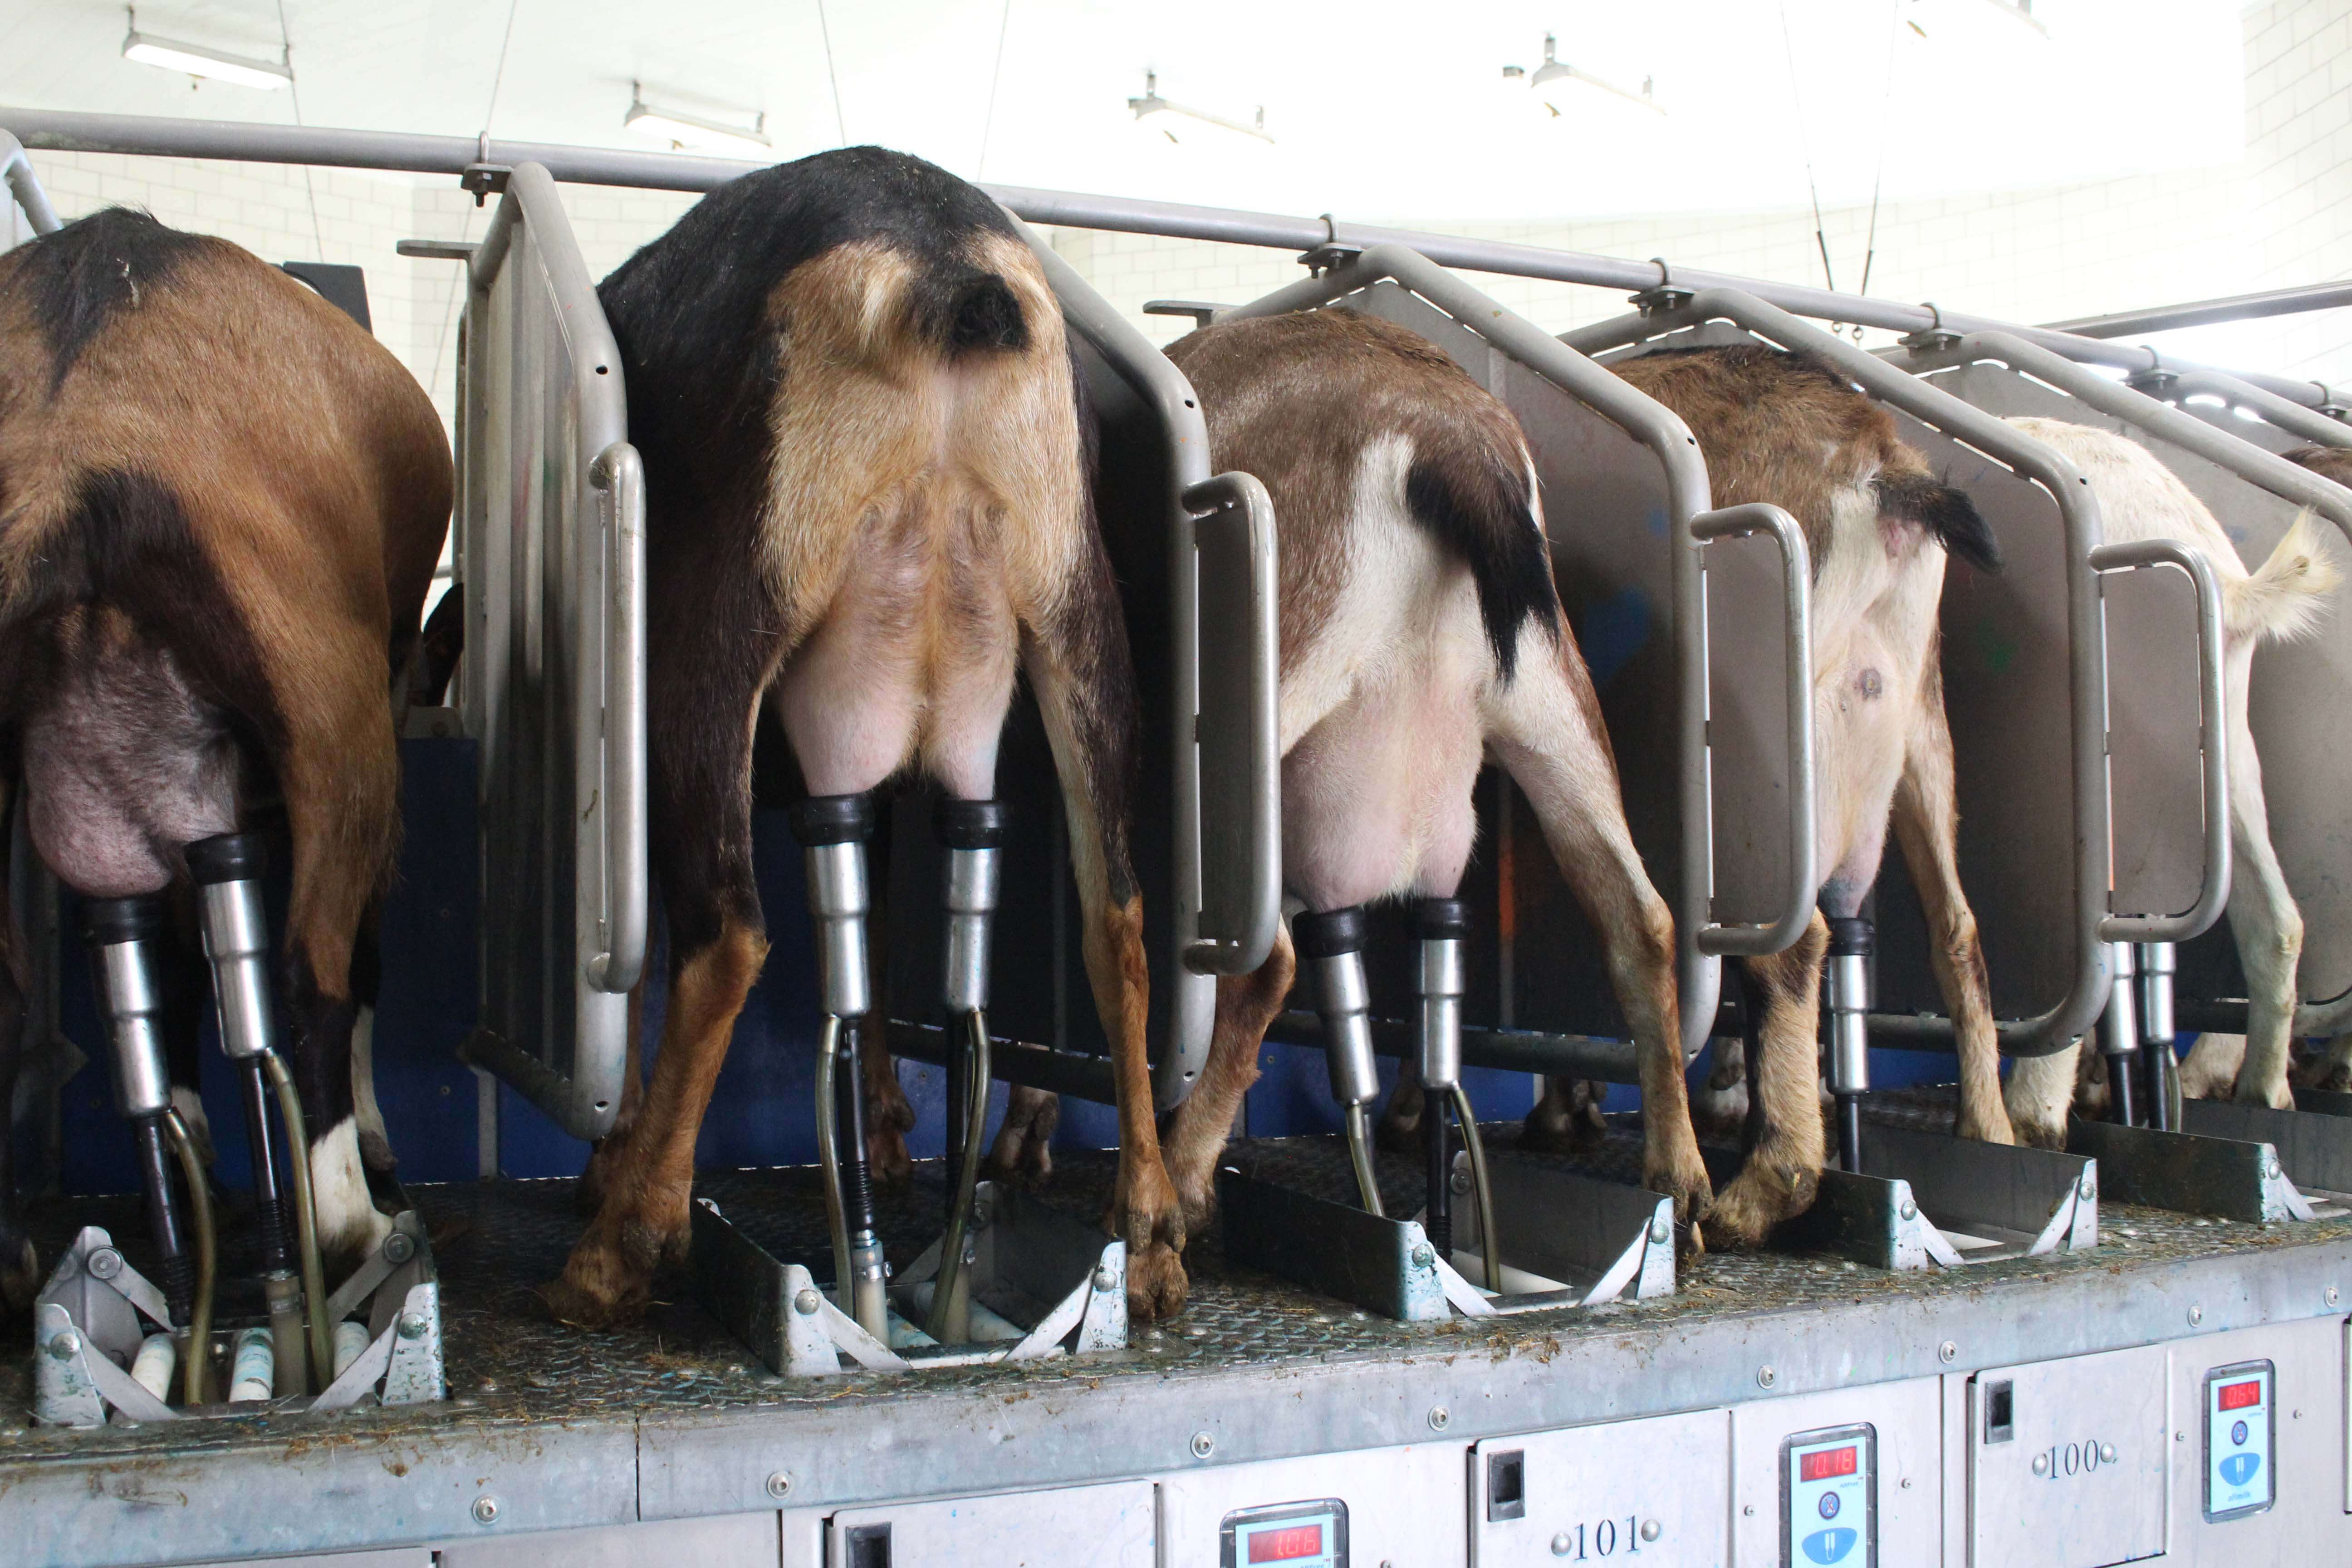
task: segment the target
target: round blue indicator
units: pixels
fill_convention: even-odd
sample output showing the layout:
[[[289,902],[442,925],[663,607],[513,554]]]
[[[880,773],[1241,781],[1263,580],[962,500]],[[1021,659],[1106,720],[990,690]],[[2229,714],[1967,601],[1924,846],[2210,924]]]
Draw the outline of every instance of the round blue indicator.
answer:
[[[1840,1497],[1834,1490],[1823,1494],[1819,1500],[1819,1512],[1823,1519],[1832,1519],[1836,1517],[1841,1506]]]
[[[2247,1439],[2248,1434],[2247,1424],[2242,1419],[2233,1424],[2230,1435],[2232,1445],[2243,1445]]]

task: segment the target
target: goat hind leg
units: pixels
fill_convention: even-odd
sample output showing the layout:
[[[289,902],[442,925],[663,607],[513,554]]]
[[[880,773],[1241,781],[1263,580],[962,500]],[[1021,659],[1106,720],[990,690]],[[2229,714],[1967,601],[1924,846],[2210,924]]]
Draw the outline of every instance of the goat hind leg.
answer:
[[[1246,1092],[1258,1077],[1258,1054],[1267,1027],[1280,1010],[1295,978],[1296,956],[1286,927],[1279,932],[1267,960],[1254,974],[1220,978],[1212,1045],[1198,1084],[1177,1111],[1168,1144],[1167,1163],[1181,1206],[1188,1235],[1197,1235],[1215,1211],[1214,1173]]]
[[[1781,953],[1743,960],[1765,999],[1758,1058],[1748,1064],[1752,1080],[1750,1121],[1759,1131],[1738,1175],[1717,1195],[1707,1226],[1718,1243],[1737,1247],[1758,1247],[1778,1223],[1802,1213],[1811,1205],[1824,1161],[1825,1142],[1820,1100],[1818,1024],[1822,966],[1828,946],[1827,922],[1818,912],[1798,942]]]

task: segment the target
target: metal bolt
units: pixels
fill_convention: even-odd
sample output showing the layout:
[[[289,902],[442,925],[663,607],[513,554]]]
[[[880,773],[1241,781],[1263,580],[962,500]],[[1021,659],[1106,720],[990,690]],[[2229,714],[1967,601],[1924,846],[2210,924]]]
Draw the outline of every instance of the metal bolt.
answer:
[[[782,1500],[789,1496],[793,1484],[789,1471],[779,1470],[771,1474],[766,1479],[765,1489],[772,1498]]]
[[[386,1236],[382,1245],[383,1254],[386,1260],[395,1265],[403,1264],[410,1260],[415,1254],[415,1239],[404,1231],[394,1230]]]
[[[1938,1346],[1939,1360],[1946,1364],[1951,1364],[1957,1358],[1958,1349],[1955,1342],[1947,1340]]]
[[[1427,1417],[1429,1426],[1433,1431],[1444,1432],[1450,1425],[1450,1412],[1444,1405],[1432,1407]]]
[[[2047,1454],[2036,1454],[2032,1463],[2032,1473],[2037,1476],[2046,1475],[2049,1468],[2049,1459]]]
[[[2188,1309],[2187,1319],[2191,1327],[2201,1323],[2203,1314],[2200,1304],[2193,1304]]]
[[[1662,1245],[1669,1239],[1672,1232],[1671,1219],[1662,1215],[1654,1219],[1648,1234],[1651,1243]]]
[[[2339,1291],[2337,1287],[2331,1285],[2325,1289],[2325,1300],[2327,1305],[2331,1307],[2337,1305],[2339,1299]]]
[[[1212,1434],[1204,1430],[1194,1434],[1191,1440],[1191,1450],[1195,1458],[1205,1459],[1214,1452],[1215,1439]]]
[[[485,1495],[476,1500],[471,1508],[472,1517],[479,1523],[488,1525],[496,1521],[500,1512],[500,1505],[495,1497]]]
[[[822,1299],[817,1291],[812,1288],[803,1288],[795,1294],[793,1304],[795,1311],[803,1316],[816,1314],[822,1303]]]
[[[2282,1174],[2282,1164],[2274,1153],[2266,1158],[2263,1168],[2265,1176],[2273,1179],[2279,1178]]]
[[[1435,1254],[1433,1247],[1426,1243],[1414,1245],[1410,1255],[1412,1263],[1417,1267],[1425,1268],[1433,1267],[1435,1259]]]
[[[1912,1478],[1905,1477],[1900,1481],[1900,1489],[1912,1489],[1914,1482]]]
[[[80,1349],[79,1336],[69,1330],[55,1335],[49,1342],[48,1352],[53,1358],[62,1362],[72,1360]]]
[[[2103,1464],[2112,1464],[2116,1462],[2117,1451],[2114,1444],[2103,1444],[2100,1448],[2099,1458]]]
[[[1647,1519],[1641,1522],[1639,1531],[1642,1541],[1653,1542],[1658,1540],[1662,1531],[1661,1523],[1656,1519]]]
[[[1565,1531],[1553,1536],[1550,1545],[1551,1552],[1556,1556],[1566,1556],[1573,1547],[1573,1538]]]
[[[2095,1176],[2087,1173],[2081,1178],[2078,1187],[2079,1195],[2085,1201],[2094,1199],[2096,1194],[2096,1184]]]
[[[1906,1223],[1916,1219],[1918,1215],[1917,1206],[1912,1199],[1906,1197],[1899,1203],[1897,1211],[1900,1218]]]
[[[2175,1439],[2176,1443],[2185,1442],[2186,1434],[2184,1430],[2175,1434]]]
[[[1753,1517],[1756,1511],[1755,1507],[1752,1503],[1743,1506],[1743,1517]]]
[[[1092,1278],[1093,1289],[1097,1291],[1109,1291],[1117,1283],[1117,1278],[1113,1269],[1108,1266],[1098,1266]]]
[[[1757,1382],[1759,1387],[1769,1389],[1777,1383],[1777,1373],[1773,1367],[1768,1364],[1759,1368],[1756,1376]]]
[[[87,1258],[85,1267],[91,1277],[103,1281],[112,1280],[120,1275],[123,1268],[123,1258],[118,1251],[111,1247],[100,1247],[92,1250]]]
[[[397,1332],[401,1338],[413,1341],[423,1337],[426,1331],[427,1326],[426,1320],[419,1313],[404,1313],[397,1321]]]
[[[1465,1194],[1470,1190],[1471,1181],[1469,1173],[1465,1171],[1457,1170],[1452,1173],[1449,1184],[1453,1192],[1458,1194]]]

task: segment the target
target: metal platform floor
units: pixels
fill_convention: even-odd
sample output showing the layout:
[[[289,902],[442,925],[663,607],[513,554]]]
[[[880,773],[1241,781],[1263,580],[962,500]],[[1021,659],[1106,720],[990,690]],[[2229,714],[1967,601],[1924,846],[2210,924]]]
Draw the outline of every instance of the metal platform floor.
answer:
[[[582,1225],[568,1181],[495,1181],[411,1189],[429,1224],[442,1281],[450,1401],[443,1407],[62,1431],[27,1426],[29,1343],[21,1320],[0,1345],[0,1534],[13,1561],[159,1562],[301,1552],[1087,1481],[1208,1464],[1533,1430],[2024,1362],[2342,1313],[2352,1282],[2352,1219],[2260,1226],[2104,1205],[2097,1249],[1901,1276],[1806,1256],[1711,1254],[1685,1263],[1672,1298],[1431,1326],[1393,1324],[1223,1263],[1215,1229],[1192,1246],[1190,1305],[1119,1354],[899,1376],[858,1373],[804,1382],[772,1374],[690,1301],[682,1276],[638,1327],[593,1334],[554,1324],[531,1289],[558,1271]],[[793,1169],[706,1174],[697,1188],[778,1256],[819,1258],[825,1249],[815,1173]],[[1241,1143],[1257,1169],[1344,1198],[1348,1177],[1335,1139]],[[936,1229],[941,1171],[932,1163],[883,1206],[895,1261],[904,1262]],[[110,1225],[139,1260],[136,1200],[96,1199],[53,1206],[38,1237],[45,1259],[82,1223]],[[1097,1214],[1114,1168],[1109,1153],[1058,1156],[1048,1202]],[[1630,1180],[1639,1170],[1639,1133],[1624,1128],[1570,1164]],[[1381,1174],[1396,1213],[1418,1206],[1418,1159],[1387,1155]],[[1491,1143],[1512,1149],[1517,1129],[1496,1126]]]

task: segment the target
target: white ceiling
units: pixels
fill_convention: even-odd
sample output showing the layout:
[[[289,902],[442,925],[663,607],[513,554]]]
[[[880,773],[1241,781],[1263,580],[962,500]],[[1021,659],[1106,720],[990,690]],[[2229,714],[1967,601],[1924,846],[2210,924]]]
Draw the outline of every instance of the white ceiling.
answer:
[[[730,120],[763,110],[780,158],[849,141],[890,143],[992,181],[1392,222],[1530,221],[1643,212],[1787,207],[1806,202],[1809,150],[1825,205],[1866,202],[1882,168],[1887,199],[2054,184],[2236,159],[2243,142],[2237,0],[2035,0],[2047,38],[2004,15],[1991,0],[1684,0],[1671,7],[1488,0],[1339,6],[1275,0],[1139,4],[1090,0],[825,0],[839,117],[816,0],[518,0],[494,113],[492,84],[509,13],[505,0],[284,0],[303,115],[308,123],[470,134],[488,125],[499,137],[646,147],[620,124],[634,78],[652,100]],[[287,122],[289,96],[186,79],[120,58],[124,10],[95,0],[0,0],[0,104]],[[141,29],[239,52],[276,54],[277,0],[154,0],[140,7]],[[1665,118],[1584,88],[1555,119],[1499,68],[1537,65],[1545,30],[1559,33],[1561,58],[1630,86],[1653,76]],[[1276,144],[1232,142],[1162,117],[1137,125],[1124,105],[1151,67],[1166,97],[1245,121],[1262,105]]]

